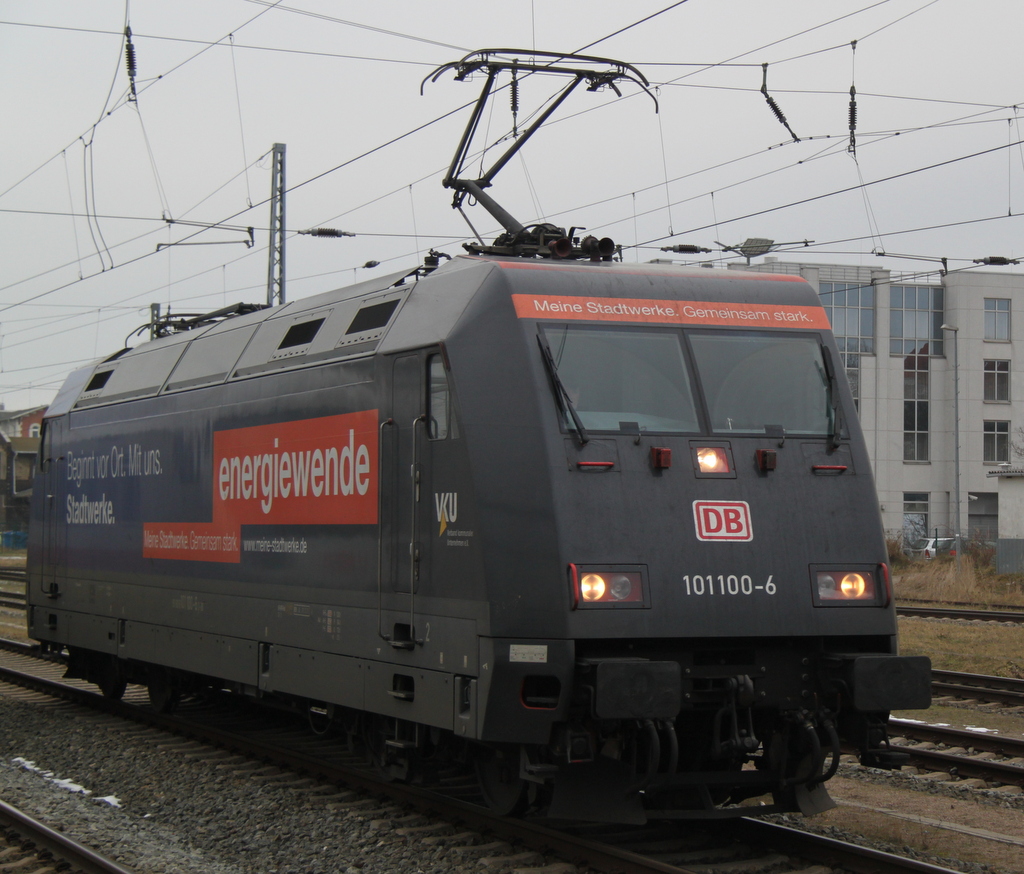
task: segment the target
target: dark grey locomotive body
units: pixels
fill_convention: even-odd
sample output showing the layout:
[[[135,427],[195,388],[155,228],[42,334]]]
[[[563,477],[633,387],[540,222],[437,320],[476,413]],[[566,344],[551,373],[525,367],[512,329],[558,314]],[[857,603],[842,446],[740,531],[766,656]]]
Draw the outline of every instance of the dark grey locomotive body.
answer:
[[[870,467],[834,341],[814,292],[799,278],[644,265],[460,257],[421,279],[388,278],[154,341],[72,374],[47,414],[30,543],[30,634],[51,648],[68,651],[72,670],[117,695],[127,680],[147,683],[157,704],[208,685],[284,701],[341,722],[393,773],[429,775],[432,761],[475,760],[484,793],[499,811],[534,802],[556,816],[618,820],[719,814],[721,803],[772,792],[779,809],[821,809],[840,734],[856,742],[870,762],[891,764],[884,731],[889,709],[928,706],[928,660],[899,658],[884,541]]]

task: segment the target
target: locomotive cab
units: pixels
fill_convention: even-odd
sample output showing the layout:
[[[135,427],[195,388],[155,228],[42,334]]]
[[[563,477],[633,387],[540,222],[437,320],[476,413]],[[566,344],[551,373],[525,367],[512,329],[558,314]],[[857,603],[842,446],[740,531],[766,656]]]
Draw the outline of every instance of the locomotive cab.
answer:
[[[772,809],[814,812],[832,805],[823,787],[838,765],[841,739],[856,745],[866,763],[897,767],[902,757],[886,748],[888,710],[929,706],[929,660],[897,656],[891,581],[869,462],[829,326],[813,291],[799,277],[602,263],[528,264],[494,260],[490,279],[446,343],[459,393],[480,524],[488,545],[486,577],[492,636],[482,642],[493,665],[480,736],[494,743],[511,743],[484,772],[484,787],[500,808],[546,796],[550,816],[640,820],[652,816],[733,816],[744,798],[774,794]],[[491,368],[465,360],[470,312],[477,317],[472,334],[502,348]],[[507,348],[499,339],[512,323],[514,335]]]

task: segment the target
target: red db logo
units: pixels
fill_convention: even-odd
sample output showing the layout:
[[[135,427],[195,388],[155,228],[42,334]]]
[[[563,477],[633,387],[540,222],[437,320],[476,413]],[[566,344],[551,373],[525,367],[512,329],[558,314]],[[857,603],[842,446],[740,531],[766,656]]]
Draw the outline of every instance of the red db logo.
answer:
[[[693,501],[693,509],[697,539],[703,541],[751,541],[753,536],[752,531],[749,506],[745,501]]]

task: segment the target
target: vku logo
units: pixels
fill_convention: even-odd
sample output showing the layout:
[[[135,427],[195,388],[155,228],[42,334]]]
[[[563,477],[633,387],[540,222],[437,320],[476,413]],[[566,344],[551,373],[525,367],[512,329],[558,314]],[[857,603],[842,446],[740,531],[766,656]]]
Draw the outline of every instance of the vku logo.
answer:
[[[446,492],[444,493],[435,493],[434,497],[437,517],[439,524],[439,536],[443,535],[449,524],[454,524],[457,519],[457,508],[458,496],[457,492]]]

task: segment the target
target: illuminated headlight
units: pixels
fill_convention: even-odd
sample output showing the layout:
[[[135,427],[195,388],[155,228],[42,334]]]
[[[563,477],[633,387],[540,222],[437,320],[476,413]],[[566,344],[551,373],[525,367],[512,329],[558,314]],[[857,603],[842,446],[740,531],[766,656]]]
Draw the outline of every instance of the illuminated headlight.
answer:
[[[729,465],[728,454],[723,447],[704,447],[696,449],[696,455],[700,473],[728,473],[730,469]]]
[[[602,600],[606,594],[607,590],[607,583],[602,575],[594,573],[588,573],[583,576],[580,582],[580,593],[584,601],[592,602]]]
[[[817,594],[819,602],[841,603],[846,602],[875,602],[877,590],[874,574],[867,571],[852,571],[837,570],[833,571],[820,571],[816,572]]]
[[[573,608],[591,606],[614,606],[619,604],[640,607],[645,606],[642,574],[638,571],[627,571],[583,570],[574,565],[569,565],[573,596]]]

